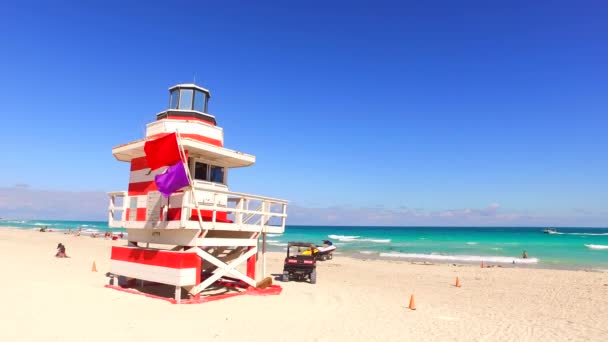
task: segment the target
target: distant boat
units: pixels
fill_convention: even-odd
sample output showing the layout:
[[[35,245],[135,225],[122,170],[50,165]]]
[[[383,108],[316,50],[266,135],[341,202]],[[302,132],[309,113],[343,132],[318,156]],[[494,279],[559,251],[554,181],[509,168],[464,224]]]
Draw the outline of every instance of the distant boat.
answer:
[[[548,229],[543,230],[543,233],[548,234],[556,234],[558,233],[556,229],[550,228],[546,228]]]

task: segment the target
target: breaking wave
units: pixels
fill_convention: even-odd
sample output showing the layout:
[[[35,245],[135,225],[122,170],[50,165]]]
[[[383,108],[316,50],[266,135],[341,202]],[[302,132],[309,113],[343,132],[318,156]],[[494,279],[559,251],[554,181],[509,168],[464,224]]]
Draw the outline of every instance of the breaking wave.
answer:
[[[558,232],[554,232],[549,235],[572,235],[591,236],[608,236],[608,233],[568,233]]]
[[[475,262],[485,262],[509,264],[514,262],[517,264],[536,264],[540,260],[537,258],[526,258],[528,259],[499,256],[485,256],[463,255],[448,255],[430,254],[408,253],[380,253],[380,257],[404,258],[413,259],[436,260],[439,261],[452,261]]]
[[[608,245],[603,245],[589,244],[585,244],[586,247],[590,249],[597,250],[608,250]]]
[[[351,236],[339,235],[335,235],[331,234],[333,235],[328,235],[328,238],[333,239],[340,241],[352,241],[357,239],[361,236]]]
[[[335,235],[331,234],[333,235],[328,235],[328,238],[336,240],[343,242],[364,242],[385,243],[390,243],[392,239],[385,239],[365,238],[361,238],[361,236],[353,236]]]

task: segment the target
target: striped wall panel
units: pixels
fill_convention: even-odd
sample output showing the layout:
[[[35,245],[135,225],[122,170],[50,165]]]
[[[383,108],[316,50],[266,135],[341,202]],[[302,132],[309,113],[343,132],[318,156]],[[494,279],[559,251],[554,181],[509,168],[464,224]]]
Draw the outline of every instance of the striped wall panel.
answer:
[[[177,120],[171,119],[165,119],[156,121],[147,125],[146,132],[146,137],[160,137],[167,134],[179,131],[181,136],[185,138],[189,138],[218,146],[223,146],[223,130],[222,128],[196,121]]]
[[[178,286],[183,286],[200,284],[201,261],[196,253],[178,252],[136,248],[112,246],[111,255],[111,273],[128,277]]]

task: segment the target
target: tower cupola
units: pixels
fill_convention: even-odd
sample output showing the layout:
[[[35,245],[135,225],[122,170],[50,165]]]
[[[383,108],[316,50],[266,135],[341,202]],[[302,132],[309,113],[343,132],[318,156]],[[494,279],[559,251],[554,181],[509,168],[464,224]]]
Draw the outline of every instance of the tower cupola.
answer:
[[[177,117],[187,119],[189,118],[203,120],[216,126],[216,121],[213,115],[208,114],[208,105],[210,97],[210,91],[194,84],[179,84],[169,88],[170,94],[169,109],[156,115],[158,120],[171,117]]]

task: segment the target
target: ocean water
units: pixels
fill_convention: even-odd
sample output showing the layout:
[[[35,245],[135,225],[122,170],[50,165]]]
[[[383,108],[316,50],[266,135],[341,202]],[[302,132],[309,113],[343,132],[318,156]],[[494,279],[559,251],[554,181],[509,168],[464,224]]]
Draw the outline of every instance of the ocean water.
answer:
[[[64,231],[69,229],[74,230],[81,228],[83,233],[95,233],[104,232],[107,230],[118,233],[127,231],[123,229],[108,228],[107,222],[99,221],[71,221],[49,220],[30,220],[8,219],[0,219],[0,228],[5,227],[9,227],[23,229],[29,229],[38,230],[41,228],[45,227],[50,231]]]
[[[289,241],[299,241],[319,243],[326,239],[332,240],[337,247],[336,253],[356,257],[377,258],[393,260],[411,260],[458,263],[479,263],[483,261],[488,264],[517,265],[559,268],[588,268],[608,270],[608,228],[558,228],[558,234],[545,234],[541,231],[546,227],[411,227],[319,226],[287,226],[284,234],[268,234],[267,241],[270,250],[283,251]],[[122,229],[108,229],[107,222],[91,221],[12,220],[0,220],[0,227],[14,227],[24,229],[38,229],[45,225],[50,229],[59,231],[81,227],[85,233],[112,231],[117,233],[126,231]],[[528,255],[527,259],[521,258],[524,249]]]

